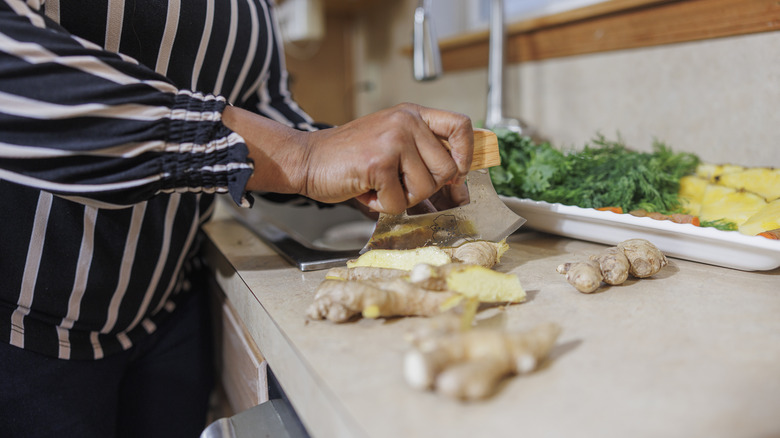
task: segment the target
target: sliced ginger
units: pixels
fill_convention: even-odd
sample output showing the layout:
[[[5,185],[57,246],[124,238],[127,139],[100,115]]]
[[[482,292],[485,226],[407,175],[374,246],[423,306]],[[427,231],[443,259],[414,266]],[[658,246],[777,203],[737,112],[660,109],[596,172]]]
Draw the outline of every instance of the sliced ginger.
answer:
[[[347,267],[351,268],[363,266],[368,267],[399,269],[409,271],[416,265],[423,263],[438,266],[454,262],[479,265],[489,268],[498,263],[501,257],[509,247],[505,241],[497,242],[479,241],[465,243],[456,247],[442,247],[430,246],[404,250],[386,249],[377,249],[366,252],[356,259],[347,262]]]
[[[413,250],[373,250],[365,253],[345,267],[332,268],[326,275],[326,280],[321,284],[307,313],[310,319],[328,319],[335,322],[344,322],[359,314],[367,318],[395,316],[426,316],[438,313],[465,302],[463,306],[473,310],[481,302],[519,303],[525,300],[526,294],[516,275],[498,272],[489,268],[497,263],[509,246],[504,242],[494,242],[480,241],[467,243],[455,248],[424,247]]]
[[[351,268],[358,267],[373,267],[397,269],[409,271],[417,264],[424,263],[436,266],[447,264],[452,262],[452,256],[446,251],[441,248],[432,246],[418,248],[405,250],[379,249],[371,250],[359,256],[356,260],[347,261],[347,267]]]
[[[481,302],[517,303],[525,300],[526,294],[516,275],[497,272],[481,266],[453,263],[441,266],[419,264],[411,271],[373,267],[333,268],[328,272],[326,279],[317,289],[314,302],[306,313],[310,319],[328,319],[334,322],[344,322],[359,314],[367,318],[398,316],[431,316],[460,303],[465,297]]]
[[[457,319],[448,314],[432,320],[431,327],[425,327],[419,332],[412,334],[410,341],[412,348],[407,353],[404,360],[404,376],[409,386],[421,390],[432,390],[450,397],[463,400],[476,400],[485,398],[494,393],[499,382],[510,375],[530,373],[548,356],[560,333],[560,327],[555,324],[540,325],[527,332],[512,332],[495,328],[476,328],[462,331]]]
[[[613,285],[619,285],[626,281],[629,274],[637,278],[646,278],[655,274],[668,264],[666,257],[658,248],[646,239],[630,239],[620,243],[615,247],[608,248],[597,254],[590,256],[589,260],[562,264],[557,267],[557,272],[566,275],[567,281],[582,293],[591,293],[596,291],[600,286],[602,282]]]

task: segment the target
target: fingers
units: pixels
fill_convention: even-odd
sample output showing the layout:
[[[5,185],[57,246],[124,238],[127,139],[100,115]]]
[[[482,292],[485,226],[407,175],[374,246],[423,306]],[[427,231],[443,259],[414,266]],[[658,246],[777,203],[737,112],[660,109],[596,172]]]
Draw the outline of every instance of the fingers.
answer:
[[[460,114],[408,104],[403,104],[359,118],[339,127],[307,134],[305,145],[305,195],[324,202],[339,202],[353,198],[377,212],[397,214],[428,198],[445,185],[463,181],[471,165],[473,149],[473,132],[470,119]],[[451,149],[446,148],[440,139],[446,139]]]
[[[410,131],[412,135],[417,154],[406,152],[401,158],[402,182],[406,191],[408,207],[414,205],[426,199],[446,184],[455,182],[457,186],[462,184],[471,165],[473,150],[473,132],[470,119],[463,115],[447,111],[432,109],[409,104],[396,106],[402,115],[411,114],[413,120],[407,120],[403,117],[395,117],[400,120],[401,127]],[[439,138],[446,139],[450,145],[451,150],[444,147]]]
[[[423,107],[419,107],[420,114],[432,133],[447,140],[451,147],[450,154],[456,165],[458,170],[459,178],[456,182],[462,183],[471,166],[473,154],[474,142],[474,135],[471,120],[465,115],[452,112]]]

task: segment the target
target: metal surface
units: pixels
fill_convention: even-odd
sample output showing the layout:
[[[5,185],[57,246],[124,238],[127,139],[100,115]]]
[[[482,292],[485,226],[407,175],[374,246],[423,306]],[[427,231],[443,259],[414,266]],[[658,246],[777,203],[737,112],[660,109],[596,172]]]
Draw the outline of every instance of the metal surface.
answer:
[[[504,117],[503,112],[505,49],[506,37],[505,33],[504,4],[503,0],[491,0],[490,15],[489,53],[488,76],[488,90],[487,107],[485,121],[485,127],[492,130],[510,130],[525,135],[530,135],[530,130],[526,124],[518,119]]]
[[[273,399],[230,417],[220,419],[212,423],[201,433],[200,438],[238,438],[261,437],[286,438],[308,438],[308,434],[287,402],[281,399]]]
[[[272,248],[284,258],[302,271],[310,271],[326,269],[344,265],[348,260],[356,258],[359,254],[358,250],[329,250],[317,248],[308,244],[299,238],[268,219],[251,222],[240,217],[236,218],[253,231]]]
[[[347,260],[357,257],[360,249],[368,239],[374,222],[364,216],[358,211],[345,206],[335,206],[331,208],[322,208],[312,205],[293,205],[268,201],[258,196],[252,208],[240,208],[227,199],[219,198],[221,205],[229,211],[231,216],[258,235],[264,242],[289,262],[302,271],[320,270],[343,265]],[[353,225],[357,235],[351,236],[348,242],[322,242],[322,238],[328,236],[330,229]]]
[[[381,214],[370,241],[361,251],[361,253],[374,249],[403,249],[434,245],[441,246],[456,246],[467,241],[480,240],[499,241],[514,233],[526,220],[510,210],[497,195],[491,181],[488,169],[480,169],[469,172],[466,181],[469,191],[470,202],[465,205],[442,211],[417,215],[409,215],[405,212],[399,215]]]
[[[436,79],[441,75],[442,71],[439,47],[434,27],[430,16],[429,9],[430,0],[420,0],[418,6],[415,10],[414,15],[413,44],[413,68],[414,78],[419,81],[430,80]]]

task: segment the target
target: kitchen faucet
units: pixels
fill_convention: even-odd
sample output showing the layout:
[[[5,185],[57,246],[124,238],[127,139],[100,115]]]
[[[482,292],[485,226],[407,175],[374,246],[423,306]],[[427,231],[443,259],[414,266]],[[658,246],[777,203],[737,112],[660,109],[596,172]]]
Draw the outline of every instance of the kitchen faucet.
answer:
[[[488,92],[485,127],[492,130],[510,130],[525,135],[530,135],[530,131],[526,124],[517,119],[503,117],[503,92],[504,82],[503,75],[504,71],[505,43],[506,39],[504,17],[504,0],[490,0],[489,43],[488,86]]]
[[[439,47],[434,27],[430,17],[429,9],[430,7],[430,0],[420,0],[414,14],[413,47],[413,66],[414,78],[419,81],[438,79],[442,72]]]
[[[526,124],[517,119],[504,117],[503,112],[503,104],[505,41],[504,0],[490,0],[489,39],[488,90],[485,127],[492,130],[509,130],[525,135],[531,135],[530,130]],[[419,0],[414,16],[413,49],[413,66],[414,78],[419,81],[434,80],[442,74],[439,46],[430,16],[430,0]]]

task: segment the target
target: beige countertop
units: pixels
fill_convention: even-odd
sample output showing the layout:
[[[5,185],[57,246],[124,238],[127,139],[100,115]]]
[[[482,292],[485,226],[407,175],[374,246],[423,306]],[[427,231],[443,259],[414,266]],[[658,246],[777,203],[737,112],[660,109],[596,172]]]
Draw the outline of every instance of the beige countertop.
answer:
[[[222,216],[204,227],[211,243],[206,250],[220,282],[312,437],[602,437],[780,437],[780,271],[744,272],[675,259],[654,278],[630,282],[589,295],[576,292],[555,269],[559,263],[581,259],[604,246],[528,231],[510,236],[510,248],[496,269],[517,274],[528,294],[527,302],[500,309],[490,309],[478,314],[478,324],[496,324],[512,329],[525,329],[547,320],[560,324],[564,330],[548,361],[533,374],[509,379],[491,399],[467,404],[409,388],[403,380],[401,362],[408,347],[403,335],[424,319],[363,320],[344,324],[306,320],[305,312],[326,272],[300,272],[266,246],[253,233],[234,220]]]

